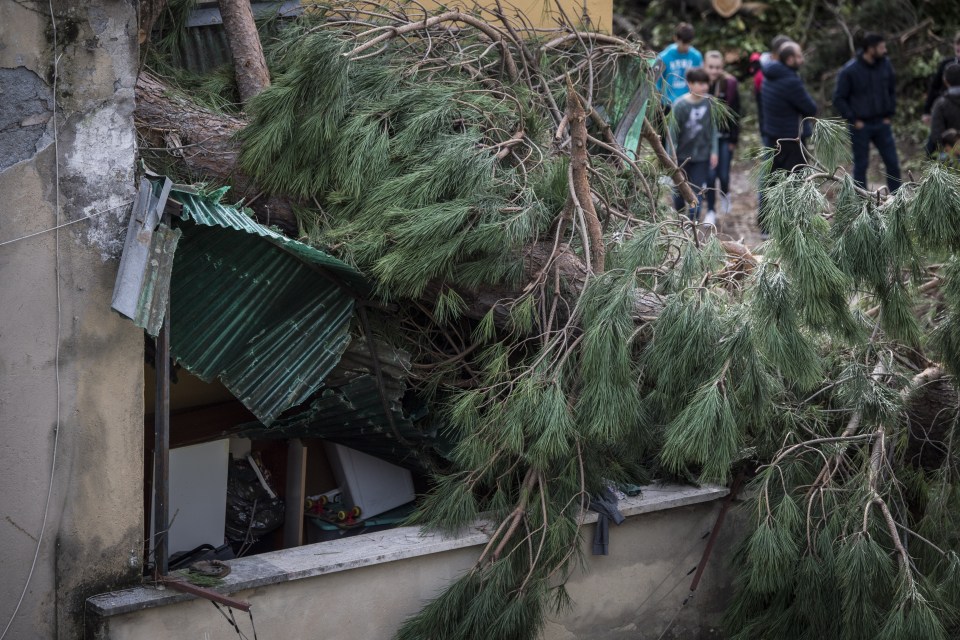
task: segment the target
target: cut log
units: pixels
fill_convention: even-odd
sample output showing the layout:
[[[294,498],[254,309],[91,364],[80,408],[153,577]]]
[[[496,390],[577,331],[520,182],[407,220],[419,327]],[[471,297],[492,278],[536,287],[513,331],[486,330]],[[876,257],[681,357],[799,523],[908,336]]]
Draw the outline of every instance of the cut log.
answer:
[[[227,199],[233,202],[243,198],[254,211],[258,221],[263,224],[279,226],[287,235],[297,235],[298,225],[289,199],[263,194],[251,177],[237,169],[240,146],[233,136],[248,123],[244,119],[206,109],[174,91],[153,75],[143,72],[137,80],[135,120],[138,133],[145,143],[142,148],[149,162],[152,153],[159,162],[165,160],[175,162],[180,173],[189,175],[192,180],[206,182],[214,185],[227,184],[232,187]]]

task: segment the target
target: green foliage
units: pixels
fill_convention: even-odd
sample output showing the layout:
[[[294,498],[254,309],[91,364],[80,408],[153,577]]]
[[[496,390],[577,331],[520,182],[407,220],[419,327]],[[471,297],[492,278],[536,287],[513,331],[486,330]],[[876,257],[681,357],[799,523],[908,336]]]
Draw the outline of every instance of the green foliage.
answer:
[[[847,123],[841,120],[819,119],[814,122],[811,142],[816,149],[816,160],[827,172],[832,174],[839,168],[848,166],[852,160],[850,137]]]
[[[500,282],[514,273],[516,251],[546,228],[553,196],[553,187],[564,163],[543,163],[519,192],[514,190],[515,168],[499,163],[486,147],[504,141],[488,137],[492,126],[508,133],[523,123],[532,137],[544,125],[529,113],[517,113],[514,103],[485,92],[473,91],[468,79],[452,75],[428,78],[400,74],[382,61],[350,61],[343,57],[343,42],[324,31],[306,35],[300,45],[287,51],[283,74],[250,104],[254,124],[244,130],[242,165],[271,189],[318,201],[330,218],[326,241],[350,247],[346,257],[376,278],[382,297],[419,297],[432,278],[471,287]],[[445,320],[457,316],[462,307],[449,294],[436,310]],[[543,199],[536,191],[543,186]]]
[[[930,163],[916,191],[914,210],[916,214],[916,229],[923,246],[932,250],[944,250],[957,251],[960,247],[960,174],[943,168],[938,163]]]
[[[496,49],[464,27],[455,46],[392,38],[366,59],[343,55],[358,39],[313,15],[290,27],[268,48],[275,83],[248,106],[253,122],[242,133],[242,166],[267,188],[298,199],[306,239],[330,248],[368,274],[391,309],[388,332],[415,352],[410,384],[430,405],[450,446],[414,521],[447,531],[465,528],[482,515],[494,521],[494,532],[481,560],[401,628],[398,638],[536,638],[547,615],[570,605],[563,583],[577,565],[581,536],[578,518],[590,494],[607,484],[654,474],[725,483],[736,466],[759,468],[748,506],[757,518],[740,554],[737,596],[728,617],[731,638],[945,637],[956,626],[959,518],[956,459],[952,449],[940,469],[919,468],[905,453],[915,435],[904,416],[908,382],[929,357],[960,373],[960,265],[952,254],[960,244],[960,189],[956,174],[934,167],[890,198],[864,193],[834,170],[848,161],[846,127],[830,120],[814,124],[818,161],[800,173],[776,173],[766,179],[764,217],[772,236],[759,257],[732,258],[717,237],[704,237],[683,220],[663,210],[653,165],[634,171],[596,142],[589,143],[591,184],[603,225],[606,271],[585,272],[585,222],[571,202],[569,142],[555,135],[566,88],[546,80],[582,72],[584,57],[576,48],[536,56],[543,75],[504,78]],[[644,77],[625,79],[624,70],[646,70],[647,59],[621,50],[597,61],[593,101],[616,119]],[[944,263],[936,272],[941,299],[927,299],[931,259]],[[472,301],[478,291],[498,300],[490,309]],[[938,316],[935,332],[923,319]]]
[[[676,474],[682,472],[686,464],[693,463],[702,466],[701,476],[707,481],[727,482],[731,465],[740,445],[739,432],[723,377],[701,388],[689,403],[668,426],[665,438],[665,446],[661,454],[665,466]]]
[[[849,339],[857,339],[860,328],[850,313],[847,296],[851,284],[849,278],[830,257],[829,225],[822,215],[828,208],[828,203],[814,181],[806,180],[804,174],[779,172],[770,178],[764,197],[765,220],[773,233],[772,250],[768,256],[775,261],[779,260],[788,273],[794,275],[796,301],[804,319],[813,329],[833,332]],[[869,258],[864,261],[870,265]]]

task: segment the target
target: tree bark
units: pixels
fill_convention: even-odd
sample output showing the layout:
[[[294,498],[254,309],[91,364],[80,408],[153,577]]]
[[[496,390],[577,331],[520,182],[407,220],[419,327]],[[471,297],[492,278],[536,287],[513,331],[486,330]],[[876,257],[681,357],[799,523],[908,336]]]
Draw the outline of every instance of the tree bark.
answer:
[[[601,226],[593,202],[593,197],[589,180],[589,156],[586,145],[587,141],[586,114],[584,107],[568,76],[567,81],[567,117],[569,122],[571,147],[570,157],[571,193],[576,210],[582,215],[589,243],[590,267],[597,274],[604,272],[605,252]]]
[[[245,199],[261,223],[277,225],[289,234],[296,235],[299,229],[289,199],[264,195],[251,177],[238,169],[239,144],[234,138],[235,134],[248,123],[243,119],[202,108],[187,98],[174,92],[157,78],[144,72],[137,79],[135,120],[138,133],[145,144],[141,150],[150,162],[150,155],[172,160],[195,180],[232,185],[228,200]]]
[[[154,24],[166,7],[168,0],[141,0],[139,4],[139,13],[140,11],[138,42],[142,45],[150,40],[152,29]]]
[[[262,47],[249,0],[219,0],[220,11],[234,62],[235,75],[242,103],[246,104],[249,100],[270,85],[270,78]]]

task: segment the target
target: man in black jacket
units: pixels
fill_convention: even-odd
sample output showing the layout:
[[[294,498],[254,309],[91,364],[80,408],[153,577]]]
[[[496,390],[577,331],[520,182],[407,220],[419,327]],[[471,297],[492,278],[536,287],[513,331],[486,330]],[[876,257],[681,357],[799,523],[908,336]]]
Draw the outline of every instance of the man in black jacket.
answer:
[[[955,35],[953,43],[955,55],[943,59],[939,63],[935,73],[931,76],[927,95],[923,110],[923,121],[926,126],[930,124],[933,106],[936,100],[945,92],[946,88],[944,81],[944,74],[947,67],[951,64],[960,64],[960,31]]]
[[[935,101],[932,111],[930,141],[935,149],[942,147],[944,132],[950,129],[960,130],[960,64],[955,63],[947,66],[944,72],[944,78],[946,89],[942,96]]]
[[[817,105],[805,88],[798,72],[805,59],[799,45],[793,42],[789,42],[781,47],[777,62],[772,62],[764,67],[763,99],[761,103],[763,114],[763,135],[770,145],[777,150],[773,160],[773,169],[791,171],[799,165],[806,164],[800,140],[802,129],[802,119],[817,115]]]
[[[900,169],[891,123],[896,108],[894,71],[886,56],[887,50],[883,35],[871,33],[864,36],[862,49],[855,58],[849,61],[839,73],[833,99],[834,106],[849,123],[853,149],[853,178],[859,186],[866,188],[866,176],[869,160],[869,149],[871,141],[877,148],[886,167],[888,188],[892,192],[901,186]]]
[[[778,60],[764,66],[763,96],[761,102],[762,116],[762,134],[765,144],[775,149],[771,170],[791,171],[806,163],[801,139],[804,118],[813,117],[817,114],[817,105],[805,88],[798,71],[805,60],[800,46],[793,41],[782,45],[777,56]],[[765,204],[766,200],[762,197],[758,200],[759,208],[758,222],[764,238],[767,232]],[[761,182],[761,196],[765,187]]]

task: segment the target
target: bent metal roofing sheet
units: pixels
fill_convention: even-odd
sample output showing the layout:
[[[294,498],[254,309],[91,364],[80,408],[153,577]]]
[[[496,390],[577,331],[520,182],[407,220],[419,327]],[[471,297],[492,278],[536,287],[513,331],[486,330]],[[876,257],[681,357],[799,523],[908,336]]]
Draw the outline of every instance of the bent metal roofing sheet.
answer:
[[[178,227],[182,234],[174,252],[170,285],[171,354],[181,365],[205,381],[217,378],[267,426],[283,411],[308,399],[339,361],[350,340],[348,332],[355,299],[369,292],[369,285],[358,271],[324,252],[285,237],[261,225],[236,208],[220,204],[218,194],[210,196],[174,186],[168,196],[182,206]],[[158,265],[156,259],[145,264],[147,282]],[[134,315],[135,322],[148,314]]]

